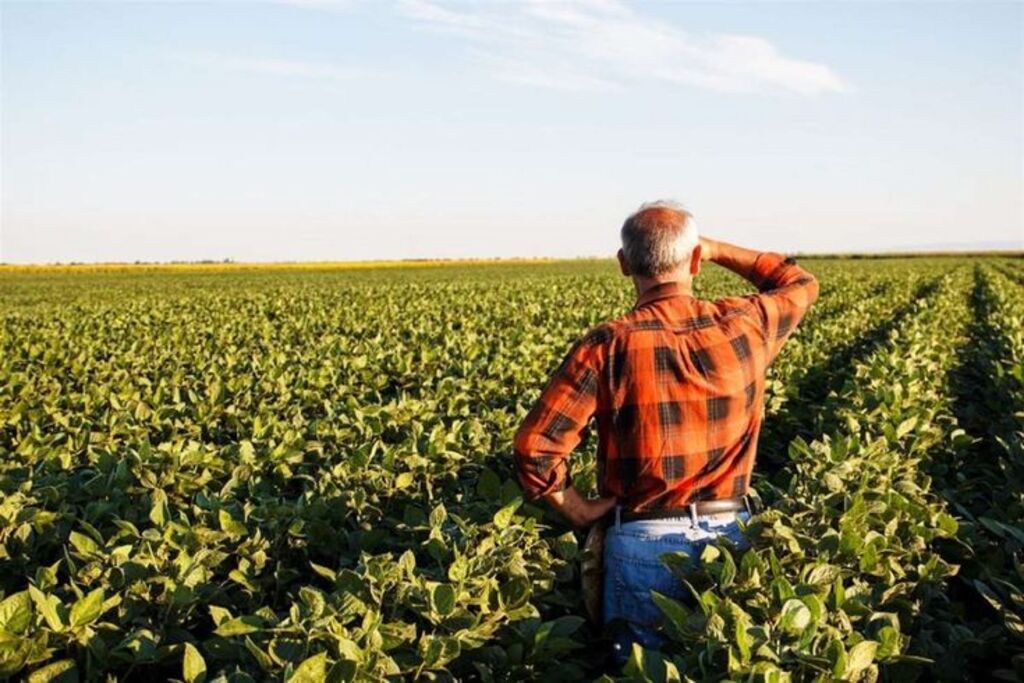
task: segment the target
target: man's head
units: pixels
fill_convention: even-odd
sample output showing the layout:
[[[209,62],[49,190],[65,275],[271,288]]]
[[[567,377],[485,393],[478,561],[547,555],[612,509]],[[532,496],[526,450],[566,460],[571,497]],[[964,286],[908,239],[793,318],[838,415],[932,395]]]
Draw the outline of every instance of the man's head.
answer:
[[[671,201],[657,201],[644,204],[624,222],[621,231],[622,248],[617,252],[622,273],[635,279],[659,282],[670,281],[688,281],[698,272],[700,264],[700,246],[697,226],[691,214],[679,204]]]

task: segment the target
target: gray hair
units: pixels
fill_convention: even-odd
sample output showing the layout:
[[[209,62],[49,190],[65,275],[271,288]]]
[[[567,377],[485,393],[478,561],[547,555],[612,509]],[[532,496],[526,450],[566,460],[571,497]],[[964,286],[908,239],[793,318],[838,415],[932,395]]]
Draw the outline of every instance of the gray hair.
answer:
[[[692,214],[675,201],[660,200],[643,204],[639,209],[627,218],[621,229],[622,248],[626,262],[632,274],[652,278],[665,274],[687,263],[699,243],[698,229]]]

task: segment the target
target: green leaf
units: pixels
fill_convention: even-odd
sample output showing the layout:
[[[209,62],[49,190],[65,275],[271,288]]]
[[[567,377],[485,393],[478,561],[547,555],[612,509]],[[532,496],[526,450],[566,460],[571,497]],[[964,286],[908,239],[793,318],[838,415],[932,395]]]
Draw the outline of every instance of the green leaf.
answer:
[[[878,642],[870,640],[866,640],[858,643],[848,652],[847,672],[847,676],[852,677],[856,674],[868,668],[873,663],[878,646]]]
[[[916,417],[911,417],[900,423],[896,430],[896,435],[898,439],[901,438],[912,431],[916,426],[918,421]]]
[[[222,531],[226,532],[231,538],[236,538],[244,536],[248,533],[247,527],[242,523],[234,519],[227,510],[222,509],[218,511],[218,521]]]
[[[59,560],[48,566],[37,567],[35,571],[34,584],[41,590],[48,590],[57,586],[57,571],[62,561]]]
[[[244,616],[232,619],[218,625],[214,632],[218,635],[226,637],[251,634],[262,630],[263,626],[263,622],[259,617],[251,616]]]
[[[880,643],[876,655],[878,659],[883,660],[899,653],[900,645],[900,635],[895,627],[888,625],[880,629],[877,635]]]
[[[14,674],[22,670],[31,654],[32,642],[0,630],[0,680],[6,680]]]
[[[168,501],[166,493],[160,489],[154,489],[151,495],[151,506],[149,518],[154,525],[160,528],[165,526],[169,518],[168,505]]]
[[[840,574],[840,570],[837,566],[826,564],[816,564],[807,575],[806,583],[814,585],[820,585],[833,582]]]
[[[575,535],[571,532],[567,532],[553,540],[553,549],[560,558],[571,562],[578,559],[580,555],[581,549]]]
[[[97,588],[73,604],[70,611],[70,626],[75,627],[83,626],[93,622],[102,614],[104,599],[104,588]]]
[[[833,607],[837,609],[842,608],[846,598],[845,588],[843,584],[843,580],[841,576],[837,576],[834,582],[832,591],[833,601]]]
[[[749,662],[751,654],[751,639],[747,631],[749,624],[743,619],[736,619],[734,629],[734,638],[743,663]]]
[[[90,537],[73,530],[69,535],[69,541],[74,548],[83,554],[93,554],[99,551],[99,545]]]
[[[409,487],[414,483],[416,475],[412,472],[401,472],[395,479],[394,487],[399,490]]]
[[[651,591],[651,597],[653,601],[673,626],[677,634],[681,634],[685,632],[687,622],[689,615],[689,610],[683,604],[656,591]]]
[[[27,678],[27,683],[70,683],[79,681],[75,660],[65,659],[50,664],[34,671]]]
[[[834,639],[829,642],[826,652],[832,667],[832,674],[834,678],[839,679],[843,677],[847,669],[848,656],[842,642],[838,639]]]
[[[447,512],[443,503],[439,503],[431,512],[429,516],[429,523],[432,528],[440,528],[447,518]]]
[[[186,683],[203,683],[206,677],[207,669],[205,661],[198,649],[190,643],[186,642],[184,646],[183,665],[183,677]]]
[[[33,601],[49,627],[56,632],[62,632],[66,626],[60,614],[61,609],[63,606],[57,596],[45,594],[34,586],[30,585],[28,590]]]
[[[326,652],[320,652],[304,660],[292,673],[287,680],[290,683],[322,683],[326,680],[327,660],[327,656]]]
[[[337,573],[329,568],[310,562],[310,566],[314,572],[329,581],[333,582],[337,581]]]
[[[801,599],[808,608],[811,615],[811,623],[818,624],[822,622],[825,614],[825,607],[821,600],[817,594],[812,593],[803,596]]]
[[[23,634],[30,624],[32,615],[32,602],[28,589],[11,595],[0,602],[0,630],[15,634]]]
[[[419,649],[423,664],[429,667],[433,667],[440,660],[443,650],[443,643],[440,638],[428,635],[419,640]]]
[[[434,611],[443,616],[451,614],[454,610],[456,602],[456,593],[453,587],[449,584],[443,584],[436,585],[431,593],[431,606]]]
[[[723,587],[728,587],[732,585],[737,574],[736,566],[731,553],[727,552],[722,552],[722,558],[721,571],[718,578],[719,584]]]
[[[1004,621],[1004,625],[1013,632],[1024,635],[1024,620],[1016,613],[1003,604],[995,591],[983,582],[975,579],[972,583],[976,589],[995,611],[1001,615]]]
[[[496,500],[500,498],[501,492],[501,481],[497,474],[490,469],[484,468],[480,474],[477,486],[477,492],[481,499],[486,500]]]
[[[318,618],[323,615],[327,607],[327,602],[322,592],[314,588],[307,586],[301,586],[298,592],[300,598],[307,607],[314,618]]]
[[[557,618],[552,623],[551,636],[556,637],[563,637],[570,636],[578,631],[586,621],[584,618],[574,615],[570,615]]]
[[[215,626],[218,626],[232,618],[231,612],[227,609],[216,605],[210,605],[209,608],[210,615],[214,622]]]
[[[411,550],[407,550],[399,557],[398,564],[399,566],[406,577],[411,579],[415,577],[416,561],[415,555]]]
[[[529,601],[531,594],[531,586],[530,581],[522,577],[517,576],[501,584],[499,588],[499,596],[504,607],[509,610],[515,609],[524,605]]]
[[[959,525],[956,519],[951,515],[942,511],[936,516],[936,521],[940,529],[949,536],[955,536],[959,529]]]
[[[518,498],[521,498],[522,490],[514,478],[510,478],[503,481],[501,488],[500,500],[504,505],[512,502]]]
[[[623,673],[633,681],[652,681],[662,683],[678,683],[681,679],[678,669],[673,662],[669,661],[660,653],[654,650],[648,650],[634,643],[628,660],[623,668]]]
[[[716,561],[723,553],[714,545],[709,544],[705,545],[700,555],[700,560],[702,564],[710,564]]]
[[[335,635],[335,639],[338,652],[341,657],[346,660],[357,662],[361,661],[363,656],[360,647],[353,641],[340,635]]]
[[[271,672],[278,668],[277,664],[271,656],[265,652],[247,636],[244,638],[244,645],[246,649],[256,660],[261,669],[266,672]]]
[[[457,583],[465,580],[468,574],[468,562],[464,556],[458,555],[449,567],[448,572],[448,579]]]
[[[641,645],[634,642],[632,645],[630,655],[622,670],[624,674],[634,680],[646,681],[651,679],[646,675],[644,663],[644,651]]]
[[[505,529],[510,525],[515,513],[522,503],[522,498],[517,498],[496,512],[493,518],[493,522],[496,528],[501,529]]]
[[[792,633],[799,633],[811,622],[811,612],[801,599],[791,598],[784,603],[780,615],[780,627],[785,631]]]

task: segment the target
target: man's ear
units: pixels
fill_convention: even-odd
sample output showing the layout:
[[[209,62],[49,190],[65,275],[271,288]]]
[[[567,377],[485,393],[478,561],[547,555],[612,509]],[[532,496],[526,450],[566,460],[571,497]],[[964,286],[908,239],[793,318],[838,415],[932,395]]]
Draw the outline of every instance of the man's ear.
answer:
[[[701,257],[702,245],[698,244],[694,249],[691,258],[689,269],[691,275],[694,276],[698,274],[701,266]]]
[[[629,277],[633,274],[630,271],[627,263],[622,249],[619,249],[616,254],[622,275]]]

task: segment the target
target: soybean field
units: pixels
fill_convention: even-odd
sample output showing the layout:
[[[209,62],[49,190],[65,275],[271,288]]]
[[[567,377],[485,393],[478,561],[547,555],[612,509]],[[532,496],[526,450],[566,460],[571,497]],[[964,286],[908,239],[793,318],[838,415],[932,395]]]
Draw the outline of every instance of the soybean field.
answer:
[[[0,269],[0,678],[34,681],[150,681],[609,680],[1024,680],[1024,260],[1007,256],[804,260],[821,282],[821,297],[770,370],[755,487],[765,507],[748,525],[751,547],[708,546],[686,577],[692,600],[656,599],[665,615],[666,644],[658,651],[635,649],[624,671],[610,670],[600,630],[584,619],[578,578],[583,537],[540,504],[524,502],[511,467],[511,442],[519,423],[572,343],[588,329],[631,308],[634,292],[610,261],[432,265],[368,268],[316,267],[90,268]],[[711,266],[697,278],[698,296],[746,294],[750,286]],[[596,444],[591,436],[571,461],[575,484],[594,490]]]

